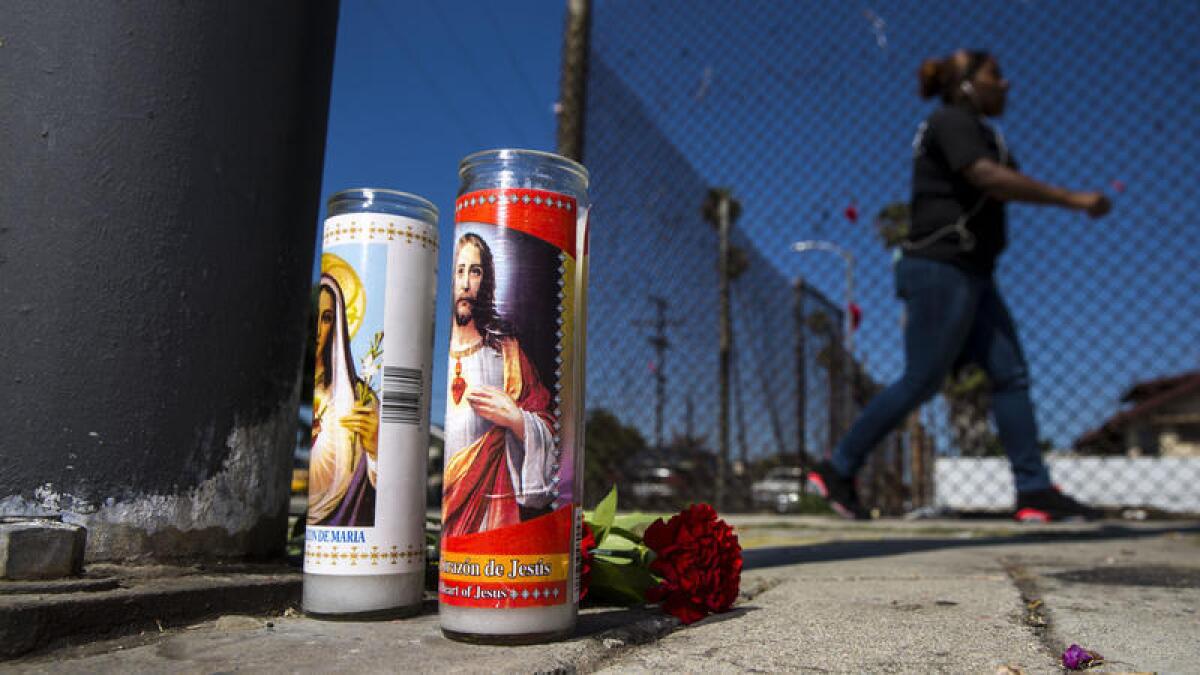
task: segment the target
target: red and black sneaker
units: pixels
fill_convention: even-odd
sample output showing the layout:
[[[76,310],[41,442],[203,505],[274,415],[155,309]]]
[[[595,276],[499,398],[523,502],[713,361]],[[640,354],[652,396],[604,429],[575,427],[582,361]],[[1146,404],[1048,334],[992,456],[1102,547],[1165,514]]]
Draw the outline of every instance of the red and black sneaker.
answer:
[[[1055,487],[1045,489],[1018,493],[1014,518],[1020,522],[1088,521],[1101,519],[1104,515],[1100,510],[1087,506],[1060,491]]]
[[[822,461],[808,473],[808,480],[817,492],[837,514],[846,519],[859,520],[866,520],[870,518],[859,502],[853,482],[842,477],[828,461]]]

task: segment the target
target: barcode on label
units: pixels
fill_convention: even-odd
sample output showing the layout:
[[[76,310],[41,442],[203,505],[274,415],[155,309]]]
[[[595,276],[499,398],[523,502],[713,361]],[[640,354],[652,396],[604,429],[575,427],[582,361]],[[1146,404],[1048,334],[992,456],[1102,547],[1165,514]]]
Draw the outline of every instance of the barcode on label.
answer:
[[[423,379],[423,372],[419,369],[390,366],[383,366],[383,372],[381,417],[382,423],[419,424],[421,419],[421,398]]]

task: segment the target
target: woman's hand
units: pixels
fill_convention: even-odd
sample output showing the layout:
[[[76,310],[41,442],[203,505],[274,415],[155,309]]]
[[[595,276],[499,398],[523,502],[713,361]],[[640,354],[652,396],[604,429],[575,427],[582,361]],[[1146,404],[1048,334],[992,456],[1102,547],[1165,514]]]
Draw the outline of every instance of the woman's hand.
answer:
[[[481,387],[471,390],[467,395],[467,400],[476,413],[498,426],[504,427],[511,431],[519,440],[524,441],[525,433],[524,418],[519,407],[515,403],[512,398],[500,389],[493,387]]]
[[[1112,204],[1108,197],[1101,193],[1095,192],[1077,192],[1072,194],[1070,202],[1072,207],[1078,210],[1086,212],[1091,218],[1098,218],[1103,216],[1111,211]]]
[[[378,434],[378,415],[375,405],[358,405],[353,408],[351,412],[344,416],[341,420],[342,427],[359,436],[366,452],[372,459],[376,458]]]

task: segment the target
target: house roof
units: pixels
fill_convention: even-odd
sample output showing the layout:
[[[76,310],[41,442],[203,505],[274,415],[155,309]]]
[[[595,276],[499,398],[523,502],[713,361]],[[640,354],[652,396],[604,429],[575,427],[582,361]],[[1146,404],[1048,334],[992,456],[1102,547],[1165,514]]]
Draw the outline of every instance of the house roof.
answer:
[[[1144,381],[1135,384],[1123,393],[1120,400],[1126,403],[1138,401],[1172,390],[1191,381],[1200,379],[1200,370],[1186,373]]]
[[[1192,393],[1200,393],[1200,370],[1188,373],[1137,383],[1124,393],[1121,398],[1122,402],[1137,402],[1134,406],[1111,417],[1100,426],[1080,436],[1076,441],[1076,447],[1091,445],[1113,440],[1127,424],[1149,415],[1158,409]]]

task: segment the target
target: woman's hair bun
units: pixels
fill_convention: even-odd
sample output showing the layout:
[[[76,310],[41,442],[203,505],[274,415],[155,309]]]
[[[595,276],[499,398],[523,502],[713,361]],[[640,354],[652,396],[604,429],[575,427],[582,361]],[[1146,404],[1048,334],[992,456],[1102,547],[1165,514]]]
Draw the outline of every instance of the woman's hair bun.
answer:
[[[945,59],[927,58],[921,64],[918,71],[919,87],[919,93],[922,99],[928,99],[943,92],[948,80],[948,65]]]

